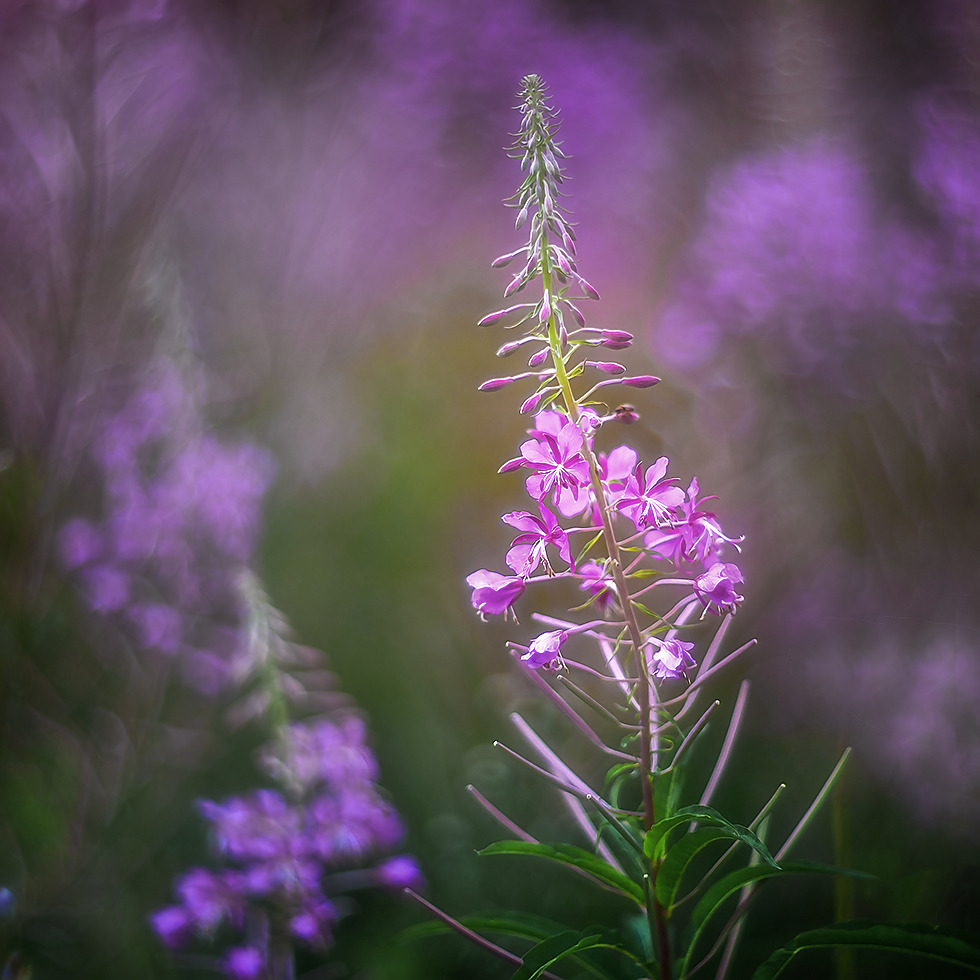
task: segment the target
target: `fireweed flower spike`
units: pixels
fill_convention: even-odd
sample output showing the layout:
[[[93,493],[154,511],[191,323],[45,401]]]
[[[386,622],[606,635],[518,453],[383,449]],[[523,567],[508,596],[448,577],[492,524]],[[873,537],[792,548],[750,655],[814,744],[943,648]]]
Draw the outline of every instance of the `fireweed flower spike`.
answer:
[[[585,839],[575,846],[538,844],[478,793],[473,794],[518,840],[491,845],[482,854],[529,853],[568,864],[635,905],[641,925],[601,936],[601,945],[626,957],[629,975],[668,980],[694,975],[716,952],[702,934],[727,896],[750,882],[784,873],[764,843],[748,827],[751,814],[733,823],[706,806],[682,807],[675,776],[685,768],[716,704],[686,720],[704,681],[733,662],[751,643],[725,655],[722,650],[730,615],[741,602],[742,571],[726,559],[741,539],[726,535],[716,514],[704,510],[696,479],[685,492],[669,474],[667,456],[644,464],[634,447],[603,445],[607,421],[633,422],[639,415],[633,405],[605,406],[593,396],[613,384],[646,390],[660,381],[652,375],[628,375],[622,365],[581,359],[599,345],[621,350],[633,339],[627,331],[588,326],[573,299],[599,296],[578,271],[574,232],[560,201],[562,175],[557,120],[539,76],[525,78],[521,100],[522,121],[513,150],[526,177],[510,205],[520,210],[516,227],[530,227],[527,245],[499,261],[526,254],[529,259],[507,291],[540,289],[521,309],[522,339],[504,344],[499,353],[512,353],[524,342],[540,344],[531,361],[542,370],[536,390],[524,397],[521,413],[537,412],[519,455],[503,463],[500,473],[531,470],[524,487],[539,511],[513,510],[502,519],[519,531],[504,559],[513,576],[481,569],[466,578],[478,614],[504,614],[557,579],[571,579],[587,597],[575,610],[531,616],[550,630],[506,642],[525,675],[602,755],[615,761],[600,797],[522,722],[517,728],[547,769],[508,749],[509,755],[558,787]],[[538,976],[530,964],[551,966],[570,951],[588,967],[590,941],[599,946],[600,936],[572,931],[550,936],[525,955],[522,975]],[[691,880],[701,848],[732,846],[743,842],[753,857],[733,878],[717,878],[720,862],[699,881]],[[441,920],[512,963],[521,960],[438,911]],[[592,368],[617,375],[577,394],[578,378]],[[729,756],[742,712],[738,707],[712,781]],[[555,549],[569,568],[551,576],[548,547]],[[494,920],[506,932],[507,916],[494,913]],[[485,325],[503,318],[503,310],[481,321]],[[542,563],[547,574],[533,575]],[[578,325],[570,334],[565,320]]]

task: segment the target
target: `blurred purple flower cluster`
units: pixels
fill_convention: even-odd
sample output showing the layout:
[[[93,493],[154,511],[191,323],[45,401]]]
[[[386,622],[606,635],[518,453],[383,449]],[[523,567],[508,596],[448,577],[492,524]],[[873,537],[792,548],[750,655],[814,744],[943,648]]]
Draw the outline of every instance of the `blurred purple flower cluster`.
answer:
[[[238,575],[251,558],[259,528],[261,500],[274,472],[271,456],[251,443],[226,444],[203,431],[188,381],[175,365],[164,361],[119,410],[104,421],[92,454],[104,487],[106,515],[101,522],[76,517],[60,530],[59,549],[63,566],[76,575],[91,610],[115,618],[143,649],[181,658],[187,680],[206,693],[215,694],[236,675],[236,659],[243,655]]]
[[[238,979],[265,976],[276,946],[299,940],[323,950],[332,944],[332,927],[344,910],[334,899],[340,890],[377,885],[398,889],[421,886],[421,875],[413,859],[404,855],[389,859],[370,869],[351,871],[367,859],[394,848],[403,837],[402,823],[376,787],[377,761],[365,742],[365,724],[353,715],[334,720],[320,719],[286,727],[276,748],[263,758],[265,768],[282,782],[286,793],[265,789],[218,803],[202,799],[198,807],[210,824],[217,852],[231,865],[216,871],[193,867],[177,880],[175,888],[180,904],[161,909],[151,917],[151,925],[167,946],[180,947],[195,935],[211,938],[222,925],[245,934],[246,943],[228,950],[221,964],[227,974]]]

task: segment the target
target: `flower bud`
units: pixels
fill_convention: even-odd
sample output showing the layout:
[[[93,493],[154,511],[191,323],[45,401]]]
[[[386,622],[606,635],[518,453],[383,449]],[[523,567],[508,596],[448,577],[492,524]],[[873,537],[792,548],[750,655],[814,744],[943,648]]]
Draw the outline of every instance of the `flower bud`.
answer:
[[[562,300],[572,313],[575,320],[580,327],[586,327],[586,321],[585,317],[579,309],[573,304],[567,300]]]
[[[547,295],[544,296],[538,316],[539,323],[545,324],[551,317],[551,307],[549,299]]]
[[[522,248],[513,252],[497,257],[491,264],[491,268],[501,268],[507,265],[519,254],[520,254],[526,250]]]
[[[519,274],[511,281],[504,293],[504,298],[506,298],[522,287],[523,281],[523,276]]]
[[[583,290],[591,299],[598,300],[600,297],[598,291],[586,280],[580,276],[574,275]]]
[[[616,330],[603,330],[601,336],[600,344],[608,349],[619,350],[625,349],[632,345],[633,335],[626,331]]]
[[[533,393],[520,407],[520,414],[527,414],[535,411],[544,394],[544,390]]]
[[[661,379],[653,376],[635,376],[633,377],[623,378],[621,383],[632,387],[643,388],[651,387],[659,383]]]
[[[626,368],[624,365],[614,362],[588,362],[590,365],[603,372],[615,376],[625,374]]]
[[[508,310],[500,310],[489,314],[478,321],[478,326],[485,326],[490,325],[500,320],[507,314]]]
[[[574,242],[567,230],[563,230],[562,235],[562,241],[567,251],[572,255],[576,255],[576,250]]]
[[[545,347],[533,354],[527,363],[529,367],[535,368],[543,364],[549,355],[550,351],[549,347]]]
[[[516,379],[511,377],[498,378],[490,379],[481,384],[478,389],[480,391],[493,391],[498,390],[514,382]]]
[[[519,230],[523,225],[527,219],[529,211],[529,205],[525,205],[520,212],[515,223],[515,230]]]
[[[496,356],[503,358],[508,356],[517,350],[522,345],[522,341],[511,341],[501,346],[496,352]]]

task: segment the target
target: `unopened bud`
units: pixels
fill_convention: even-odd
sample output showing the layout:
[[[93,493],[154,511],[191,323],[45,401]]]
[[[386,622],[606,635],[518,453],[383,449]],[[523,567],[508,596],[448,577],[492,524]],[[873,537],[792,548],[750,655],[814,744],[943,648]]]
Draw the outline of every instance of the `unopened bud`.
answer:
[[[491,264],[491,268],[501,268],[507,265],[519,254],[523,253],[525,249],[521,248],[513,252],[497,257]]]
[[[498,378],[490,379],[481,384],[478,389],[480,391],[493,391],[498,390],[514,382],[516,379],[511,377]]]
[[[567,251],[572,255],[576,255],[576,248],[573,240],[568,232],[568,231],[563,230],[562,235],[562,241]]]
[[[574,318],[580,327],[586,327],[586,321],[585,317],[579,309],[573,304],[567,300],[562,300],[572,313]]]
[[[572,275],[572,268],[564,252],[556,249],[555,252],[555,256],[560,269],[567,275]]]
[[[632,377],[623,378],[621,383],[628,386],[640,388],[646,388],[651,387],[659,383],[661,379],[653,376],[636,376]]]
[[[527,363],[529,367],[535,368],[543,364],[549,355],[550,351],[549,347],[545,347],[533,354]]]
[[[551,305],[548,296],[546,295],[542,302],[538,317],[540,323],[545,323],[551,318]]]
[[[584,292],[592,299],[597,300],[600,298],[597,290],[586,280],[580,276],[576,276],[576,278]]]
[[[520,414],[527,414],[535,411],[544,394],[544,391],[538,391],[528,398],[520,407]]]
[[[515,276],[503,294],[505,299],[506,298],[518,290],[522,285],[522,275]]]
[[[515,230],[519,230],[523,225],[527,219],[529,211],[529,205],[525,205],[520,212],[515,223]]]
[[[501,346],[496,352],[496,356],[503,358],[508,356],[518,349],[522,345],[522,341],[511,341]]]
[[[590,365],[603,372],[615,376],[625,374],[627,368],[623,365],[615,362],[588,362]]]

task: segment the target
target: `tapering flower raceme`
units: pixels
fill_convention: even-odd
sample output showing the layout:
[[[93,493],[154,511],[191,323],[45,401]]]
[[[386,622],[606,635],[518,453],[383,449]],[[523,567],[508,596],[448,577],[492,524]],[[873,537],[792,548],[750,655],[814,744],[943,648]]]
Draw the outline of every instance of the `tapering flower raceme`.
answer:
[[[293,937],[320,948],[328,947],[339,911],[322,890],[324,878],[329,872],[351,868],[375,854],[397,847],[404,833],[400,820],[376,788],[377,761],[364,743],[366,731],[361,718],[350,716],[287,726],[278,743],[278,756],[268,752],[263,760],[266,768],[299,796],[290,801],[274,790],[261,790],[220,803],[201,801],[198,808],[211,823],[219,854],[236,865],[216,872],[201,868],[190,869],[175,885],[181,904],[158,911],[149,921],[158,934],[169,946],[181,946],[194,935],[209,936],[222,924],[241,930],[248,915],[272,908],[288,923]],[[415,861],[405,856],[391,867],[391,858],[375,870],[363,872],[365,883],[386,884],[400,876],[407,881]],[[255,961],[249,945],[228,952],[221,965],[230,976],[246,976],[245,968]],[[422,880],[415,867],[415,883]]]
[[[743,601],[743,597],[735,592],[735,586],[742,583],[744,579],[736,564],[716,562],[694,580],[694,592],[708,611],[718,614],[725,612],[734,612],[738,604]]]
[[[519,576],[526,579],[543,563],[550,573],[551,569],[546,552],[548,545],[554,546],[563,560],[574,569],[568,536],[556,517],[543,503],[539,503],[540,518],[525,511],[507,513],[501,517],[503,521],[521,532],[513,541],[505,559],[506,564]]]
[[[471,598],[472,604],[484,620],[487,614],[499,615],[504,614],[511,608],[514,601],[526,591],[526,585],[520,577],[507,576],[481,568],[467,577],[466,582],[473,590]]]

